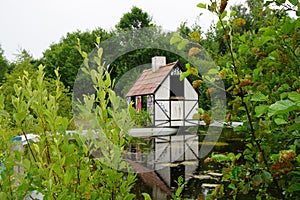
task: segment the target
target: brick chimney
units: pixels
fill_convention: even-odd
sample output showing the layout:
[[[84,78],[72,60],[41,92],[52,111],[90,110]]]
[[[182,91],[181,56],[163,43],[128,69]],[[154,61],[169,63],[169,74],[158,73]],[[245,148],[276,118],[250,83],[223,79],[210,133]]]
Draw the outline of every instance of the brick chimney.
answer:
[[[164,56],[154,56],[156,57],[152,57],[152,72],[154,72],[158,70],[161,66],[165,66],[166,64],[166,57]]]

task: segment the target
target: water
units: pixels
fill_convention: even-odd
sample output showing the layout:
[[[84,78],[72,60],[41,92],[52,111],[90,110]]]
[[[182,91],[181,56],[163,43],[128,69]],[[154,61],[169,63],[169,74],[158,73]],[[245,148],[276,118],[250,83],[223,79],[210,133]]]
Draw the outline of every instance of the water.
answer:
[[[221,172],[222,167],[219,164],[210,162],[205,162],[205,160],[211,153],[205,157],[199,158],[201,147],[213,148],[211,152],[220,153],[233,152],[237,153],[243,151],[244,145],[240,136],[231,129],[224,129],[216,144],[213,142],[203,142],[207,132],[206,128],[200,127],[199,128],[187,130],[179,134],[168,136],[162,136],[145,139],[138,139],[134,146],[137,148],[132,148],[133,153],[131,157],[135,164],[134,168],[139,172],[138,180],[133,191],[136,195],[136,199],[144,199],[142,195],[143,192],[149,193],[153,200],[169,199],[171,193],[176,191],[177,186],[176,181],[180,175],[187,183],[182,194],[184,198],[193,199],[203,199],[218,185],[222,175]]]

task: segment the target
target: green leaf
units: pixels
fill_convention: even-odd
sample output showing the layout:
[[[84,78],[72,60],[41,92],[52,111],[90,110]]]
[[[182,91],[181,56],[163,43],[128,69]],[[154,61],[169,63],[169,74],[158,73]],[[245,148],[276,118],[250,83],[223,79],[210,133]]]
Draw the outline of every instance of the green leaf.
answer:
[[[262,27],[264,28],[260,28],[259,31],[262,31],[264,36],[275,36],[276,35],[276,31],[275,30],[268,27]]]
[[[27,114],[27,112],[25,111],[16,113],[13,115],[15,120],[19,123],[20,123],[26,118]]]
[[[239,180],[240,178],[241,171],[241,167],[237,166],[234,166],[232,169],[231,174],[232,172],[232,178],[235,180]]]
[[[260,45],[263,45],[267,43],[269,41],[274,39],[274,37],[270,36],[263,36],[262,39],[261,43],[263,43]]]
[[[96,42],[99,46],[100,42],[100,37],[98,35],[96,38]]]
[[[206,4],[202,3],[198,3],[197,6],[197,7],[201,8],[206,9]]]
[[[228,189],[229,187],[230,189],[235,190],[236,188],[235,184],[231,183],[228,185]]]
[[[182,80],[190,75],[190,71],[186,71],[180,74],[180,81],[182,81]]]
[[[281,125],[288,124],[288,122],[281,118],[275,118],[274,121],[277,125]]]
[[[289,18],[286,18],[286,20],[282,28],[283,35],[284,34],[288,34],[294,27],[294,22],[293,24]]]
[[[248,45],[244,44],[243,44],[239,45],[239,47],[238,52],[243,55],[244,54],[248,51],[249,48]]]
[[[256,115],[254,116],[258,117],[262,116],[264,114],[268,111],[269,106],[263,105],[259,105],[261,106],[257,106],[256,105],[255,110]]]
[[[198,69],[194,67],[190,67],[192,68],[188,69],[189,73],[193,75],[198,76]]]
[[[200,42],[200,38],[201,36],[199,31],[195,31],[193,32],[188,34],[190,38],[191,37],[194,41],[199,42]],[[200,49],[197,47],[196,47],[196,48]]]
[[[277,51],[276,50],[272,51],[271,53],[269,53],[268,57],[272,59],[273,60],[275,60],[279,58],[279,55]],[[268,47],[267,47],[266,51],[269,52],[270,52],[271,49],[269,49],[275,46],[270,46]]]
[[[230,16],[231,17],[235,16],[236,15],[236,11],[232,10],[234,11],[231,11]]]
[[[264,170],[262,171],[262,175],[261,175],[264,181],[264,182],[269,183],[271,183],[273,180],[272,175],[268,172]]]
[[[298,0],[289,0],[289,1],[292,5],[297,6],[299,2]]]
[[[295,183],[291,185],[288,189],[289,193],[290,192],[300,191],[300,183]]]
[[[278,55],[277,49],[278,47],[278,45],[271,45],[266,48],[266,52],[269,52],[274,54],[276,51],[277,55]],[[278,58],[279,57],[277,56],[274,57]]]
[[[245,35],[243,35],[238,38],[244,43],[246,42],[246,38]]]
[[[288,127],[288,131],[295,131],[296,129],[296,131],[300,130],[300,124],[299,123],[297,124],[298,123],[290,125]]]
[[[243,155],[241,153],[237,153],[239,154],[235,155],[235,159],[237,159],[237,160]]]
[[[249,161],[251,162],[255,162],[255,160],[249,155],[245,155],[244,158]]]
[[[215,68],[213,68],[209,70],[208,73],[209,74],[218,74],[219,72],[219,70]]]
[[[288,93],[288,98],[293,101],[296,102],[300,102],[300,94],[296,92],[293,91],[293,92]]]
[[[181,194],[183,189],[185,188],[181,186],[179,186],[176,191],[175,193],[176,197],[180,197]]]
[[[29,170],[31,165],[30,161],[26,158],[25,157],[22,161],[22,163],[23,165],[26,170]]]
[[[179,176],[177,182],[179,185],[183,183],[183,177],[181,176]]]
[[[0,192],[0,199],[8,199],[7,194],[4,192]]]
[[[87,58],[87,55],[89,55],[85,52],[83,51],[82,50],[81,55],[83,58]]]
[[[266,96],[260,92],[257,93],[253,95],[252,94],[251,101],[259,102],[266,101],[268,100],[268,96]]]
[[[227,20],[219,20],[216,25],[216,28],[221,28],[223,23],[224,26],[228,25],[227,24]]]
[[[181,41],[182,39],[182,38],[179,33],[174,33],[171,38],[170,40],[170,44],[172,45]]]
[[[294,121],[296,122],[294,123],[300,124],[300,116],[296,116],[298,117],[295,117]]]
[[[142,194],[144,198],[144,200],[151,200],[151,198],[149,194],[147,193],[142,193]]]
[[[253,40],[253,46],[256,47],[257,47],[261,46],[261,42],[259,38],[255,37]]]
[[[278,154],[272,154],[270,157],[273,162],[278,162],[280,158],[280,155]]]
[[[178,50],[182,50],[187,46],[185,45],[189,44],[189,40],[187,39],[183,39],[178,45],[178,47],[177,45]]]
[[[185,66],[188,71],[191,67],[190,63],[187,63]]]
[[[278,88],[278,92],[282,92],[287,91],[290,89],[290,85],[285,83],[283,84]]]
[[[221,162],[229,160],[228,159],[228,157],[222,154],[216,154],[211,157],[211,159],[218,161],[216,162]]]
[[[282,101],[278,101],[270,106],[269,109],[268,115],[269,117],[275,115],[286,113],[291,111],[299,109],[299,106],[298,106],[293,102],[289,100],[280,100]]]
[[[99,48],[97,51],[99,59],[101,59],[103,52],[103,48]]]
[[[272,1],[266,1],[264,5],[264,6],[268,6],[272,3],[274,2]]]
[[[221,19],[225,18],[227,14],[227,11],[225,9],[221,15]]]
[[[297,47],[294,52],[296,56],[300,57],[300,47]]]

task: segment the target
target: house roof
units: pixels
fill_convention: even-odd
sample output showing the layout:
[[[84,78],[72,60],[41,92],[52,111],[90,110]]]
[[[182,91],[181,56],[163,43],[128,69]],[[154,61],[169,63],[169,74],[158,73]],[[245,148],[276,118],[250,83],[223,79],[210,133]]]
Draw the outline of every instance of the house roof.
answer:
[[[152,72],[152,68],[144,70],[141,75],[133,85],[129,91],[127,92],[126,97],[141,95],[153,94],[156,90],[161,84],[172,69],[177,63],[178,62],[173,62],[159,68],[156,72]]]

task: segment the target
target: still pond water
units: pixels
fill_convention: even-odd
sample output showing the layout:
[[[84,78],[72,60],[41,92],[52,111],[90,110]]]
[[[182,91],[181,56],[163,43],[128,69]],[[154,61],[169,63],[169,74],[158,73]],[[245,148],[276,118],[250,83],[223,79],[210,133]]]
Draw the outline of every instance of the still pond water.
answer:
[[[161,136],[144,139],[137,139],[134,146],[131,150],[130,160],[133,160],[132,165],[135,170],[139,172],[138,180],[133,191],[136,195],[136,199],[144,199],[142,193],[146,192],[151,196],[153,200],[159,200],[170,199],[170,194],[175,192],[177,186],[176,181],[180,175],[187,184],[184,189],[183,193],[183,197],[189,199],[205,199],[206,195],[212,191],[218,184],[221,177],[221,166],[215,163],[209,162],[204,162],[205,158],[211,155],[211,152],[219,153],[234,152],[242,152],[245,147],[240,134],[234,133],[232,129],[225,128],[216,142],[203,142],[208,130],[202,127],[198,127],[182,131],[170,136]],[[204,156],[200,156],[200,148],[212,149],[208,155]]]

